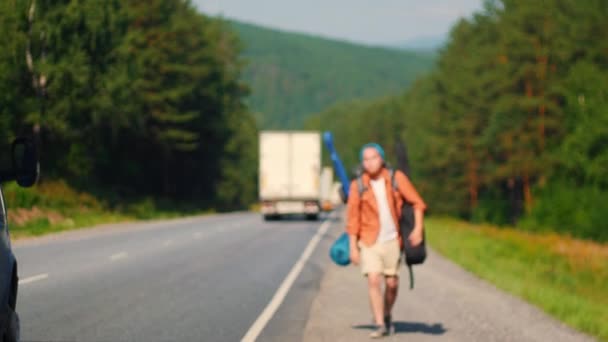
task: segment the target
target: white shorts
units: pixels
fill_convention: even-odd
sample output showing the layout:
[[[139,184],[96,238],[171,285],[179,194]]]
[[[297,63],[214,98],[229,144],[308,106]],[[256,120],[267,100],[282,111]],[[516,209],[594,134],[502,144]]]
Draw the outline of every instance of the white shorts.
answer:
[[[382,274],[386,276],[398,276],[399,266],[401,258],[401,251],[398,238],[387,242],[377,243],[369,247],[360,242],[359,243],[361,259],[361,273],[366,276],[370,273],[375,273]]]

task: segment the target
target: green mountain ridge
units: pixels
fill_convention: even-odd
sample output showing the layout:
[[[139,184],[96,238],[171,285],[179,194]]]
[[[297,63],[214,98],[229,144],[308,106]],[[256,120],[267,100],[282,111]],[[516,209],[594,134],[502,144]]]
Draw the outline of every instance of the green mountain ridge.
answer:
[[[417,78],[432,68],[435,58],[433,53],[409,51],[380,47],[372,47],[299,33],[287,32],[234,21],[227,21],[239,36],[244,46],[243,56],[247,63],[243,75],[244,81],[250,86],[251,92],[247,102],[255,115],[259,129],[294,129],[301,128],[308,117],[337,103],[354,99],[370,99],[375,97],[401,93],[406,88]]]

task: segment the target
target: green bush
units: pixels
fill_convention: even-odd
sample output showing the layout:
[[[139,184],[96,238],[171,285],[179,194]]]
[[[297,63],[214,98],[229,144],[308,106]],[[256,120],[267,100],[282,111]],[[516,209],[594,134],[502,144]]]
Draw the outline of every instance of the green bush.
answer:
[[[603,190],[596,187],[574,185],[567,182],[556,182],[537,192],[535,205],[531,213],[522,220],[519,225],[524,228],[535,231],[553,231],[577,237],[599,241],[608,241],[608,229],[606,229],[608,218],[608,191]]]
[[[509,213],[511,209],[508,200],[496,190],[491,189],[481,194],[477,207],[473,211],[471,217],[471,221],[475,223],[490,223],[498,225],[506,225],[510,223]]]
[[[3,186],[5,199],[9,208],[30,208],[35,206],[58,210],[64,212],[71,209],[79,209],[83,208],[99,210],[103,209],[104,205],[94,197],[89,194],[77,191],[71,187],[63,180],[55,180],[42,183],[30,188],[25,188],[19,187],[14,181]]]
[[[9,208],[30,208],[34,206],[42,204],[44,201],[43,196],[39,192],[34,189],[30,188],[28,189],[19,187],[16,183],[12,182],[3,186],[4,197],[6,204]]]
[[[134,216],[138,219],[149,219],[153,218],[158,215],[156,208],[156,204],[152,198],[147,198],[143,200],[132,204],[128,206],[126,212]]]

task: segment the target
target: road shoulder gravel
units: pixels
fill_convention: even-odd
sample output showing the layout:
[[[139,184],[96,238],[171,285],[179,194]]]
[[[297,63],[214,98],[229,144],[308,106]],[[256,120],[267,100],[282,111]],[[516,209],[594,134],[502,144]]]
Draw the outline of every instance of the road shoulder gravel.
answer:
[[[442,341],[594,341],[591,337],[575,331],[547,315],[537,308],[500,290],[488,283],[472,275],[430,249],[428,259],[424,265],[415,267],[416,288],[410,292],[407,269],[402,266],[400,293],[393,314],[395,333],[387,340]],[[372,321],[367,296],[366,282],[356,267],[350,266],[344,268],[331,264],[325,272],[319,291],[312,303],[304,334],[303,341],[367,341]]]

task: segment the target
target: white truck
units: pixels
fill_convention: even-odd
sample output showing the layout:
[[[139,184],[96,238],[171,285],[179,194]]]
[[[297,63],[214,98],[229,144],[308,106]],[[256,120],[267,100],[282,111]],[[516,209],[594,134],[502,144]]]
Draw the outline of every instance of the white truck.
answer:
[[[333,178],[333,168],[329,167],[324,167],[321,174],[320,193],[320,205],[323,211],[332,211],[334,207],[332,200],[332,192],[334,183]]]
[[[259,196],[261,204],[261,211],[265,219],[279,219],[282,215],[303,214],[309,219],[317,220],[321,209],[319,204],[320,192],[321,137],[320,132],[286,131],[262,131],[259,137]]]
[[[336,208],[343,204],[343,201],[341,195],[340,196],[342,185],[340,182],[335,182],[332,184],[332,188],[330,196],[333,207]]]

